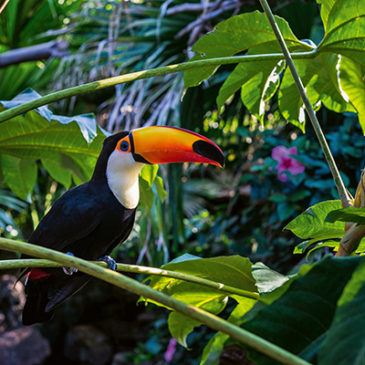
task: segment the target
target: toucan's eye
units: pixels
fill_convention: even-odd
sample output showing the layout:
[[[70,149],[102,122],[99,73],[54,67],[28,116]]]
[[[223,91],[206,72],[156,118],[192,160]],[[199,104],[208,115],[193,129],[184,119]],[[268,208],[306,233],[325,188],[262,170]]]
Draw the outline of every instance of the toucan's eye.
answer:
[[[127,141],[123,141],[120,145],[120,149],[123,151],[128,151],[129,147],[129,143]]]

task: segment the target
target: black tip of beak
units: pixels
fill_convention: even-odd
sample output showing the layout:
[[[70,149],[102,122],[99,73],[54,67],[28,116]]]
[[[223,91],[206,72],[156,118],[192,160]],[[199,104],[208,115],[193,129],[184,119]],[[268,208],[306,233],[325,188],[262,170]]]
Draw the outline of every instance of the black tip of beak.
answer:
[[[193,151],[198,154],[204,157],[214,161],[216,162],[222,167],[224,166],[225,160],[221,150],[212,144],[206,141],[203,140],[199,140],[193,143]]]

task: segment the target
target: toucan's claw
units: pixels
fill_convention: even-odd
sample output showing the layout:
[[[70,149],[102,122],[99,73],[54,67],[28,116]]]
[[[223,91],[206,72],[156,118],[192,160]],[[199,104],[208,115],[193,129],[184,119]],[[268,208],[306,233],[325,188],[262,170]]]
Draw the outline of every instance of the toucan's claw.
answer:
[[[72,275],[77,272],[78,272],[78,269],[77,268],[63,267],[63,272],[67,275]],[[66,254],[70,256],[74,256],[75,255],[71,252],[66,252]]]
[[[115,271],[116,271],[117,267],[117,264],[115,260],[109,256],[104,256],[100,258],[96,261],[103,261],[108,265],[108,269]]]

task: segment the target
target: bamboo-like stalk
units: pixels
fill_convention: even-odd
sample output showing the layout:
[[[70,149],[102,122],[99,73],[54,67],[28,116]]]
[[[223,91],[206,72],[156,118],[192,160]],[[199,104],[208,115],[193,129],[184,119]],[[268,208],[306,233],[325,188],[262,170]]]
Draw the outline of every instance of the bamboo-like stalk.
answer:
[[[326,159],[331,172],[340,197],[343,208],[351,205],[351,200],[345,187],[334,159],[324,134],[307,95],[303,84],[294,64],[292,54],[291,55],[274,17],[267,0],[259,0],[269,21],[282,50],[286,62],[292,74],[310,120],[315,131],[316,135]]]
[[[4,111],[0,112],[0,123],[34,109],[63,99],[87,93],[120,84],[153,77],[209,66],[217,66],[227,64],[231,64],[254,61],[269,60],[282,60],[283,54],[273,54],[251,55],[215,58],[193,61],[145,70],[122,75],[88,83],[55,92]],[[313,51],[293,53],[293,57],[298,58],[309,58],[314,57],[317,51]]]
[[[237,295],[258,300],[260,297],[259,293],[248,291],[203,278],[187,274],[158,268],[135,265],[117,263],[117,267],[116,271],[159,276],[172,278],[197,284],[211,288],[229,294]],[[0,261],[0,270],[24,268],[51,268],[62,267],[63,265],[50,260],[38,259],[16,259],[12,260],[4,260]],[[107,267],[106,262],[92,261],[92,263],[102,267]]]
[[[220,331],[242,343],[249,346],[275,360],[288,365],[310,365],[310,363],[270,342],[212,314],[193,306],[184,303],[166,295],[119,273],[113,271],[79,258],[70,256],[60,252],[32,244],[12,240],[3,238],[0,238],[0,249],[23,253],[32,256],[54,261],[66,267],[74,267],[85,273],[127,290],[145,298],[151,299],[200,322],[217,331]]]

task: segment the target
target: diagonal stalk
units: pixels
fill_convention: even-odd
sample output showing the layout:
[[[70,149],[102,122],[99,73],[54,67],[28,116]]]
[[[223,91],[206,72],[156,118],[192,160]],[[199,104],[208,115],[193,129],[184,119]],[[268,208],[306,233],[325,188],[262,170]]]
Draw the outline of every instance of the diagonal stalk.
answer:
[[[4,111],[0,112],[0,123],[34,109],[44,105],[58,101],[62,99],[71,97],[87,93],[120,84],[153,77],[166,75],[169,74],[207,66],[218,66],[226,64],[232,64],[246,62],[265,60],[281,60],[284,56],[281,53],[273,54],[251,55],[228,57],[215,58],[193,61],[145,70],[122,75],[88,83],[55,92]],[[317,51],[313,51],[293,53],[293,57],[304,58],[309,58],[314,57]]]
[[[309,100],[302,82],[294,64],[292,56],[289,51],[287,46],[278,26],[268,3],[267,0],[259,0],[269,21],[282,50],[285,59],[293,76],[295,82],[306,109],[308,115],[314,129],[331,172],[339,194],[343,208],[351,205],[351,200],[343,182],[336,164],[318,120]]]
[[[169,296],[153,289],[135,280],[77,257],[72,257],[63,253],[39,246],[23,242],[0,238],[0,249],[16,252],[20,252],[28,255],[50,260],[57,262],[64,266],[77,268],[78,270],[136,294],[145,298],[151,299],[168,307],[213,329],[224,333],[244,344],[249,346],[273,359],[288,365],[310,365],[310,363],[270,342],[212,314],[196,307],[188,305]]]
[[[118,263],[116,271],[160,276],[172,278],[197,284],[230,294],[232,294],[258,300],[261,296],[256,292],[252,292],[241,289],[210,280],[187,274],[158,268]],[[4,260],[0,261],[0,270],[27,268],[51,268],[62,267],[63,265],[49,260],[37,259],[16,259],[12,260]],[[107,267],[106,263],[98,261],[91,262],[102,267]]]

